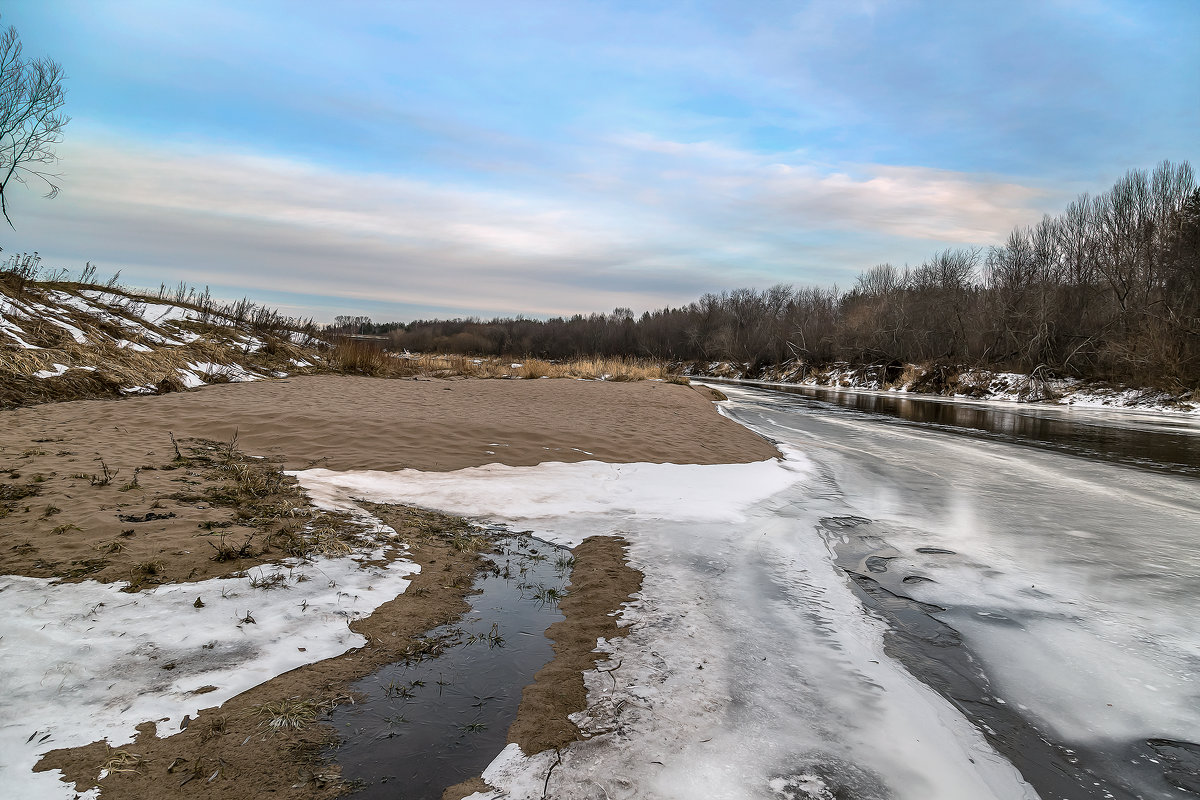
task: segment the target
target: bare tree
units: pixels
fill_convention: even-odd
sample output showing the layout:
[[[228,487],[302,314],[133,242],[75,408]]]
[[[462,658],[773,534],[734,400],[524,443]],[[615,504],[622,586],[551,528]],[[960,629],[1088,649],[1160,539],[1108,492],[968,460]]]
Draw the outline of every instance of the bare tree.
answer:
[[[46,184],[48,199],[57,195],[56,175],[48,170],[58,161],[53,147],[62,141],[62,130],[70,119],[60,111],[65,102],[62,66],[49,58],[27,59],[22,56],[22,46],[16,29],[11,26],[0,35],[0,212],[12,227],[8,206],[9,189],[13,182],[28,184],[31,180]]]

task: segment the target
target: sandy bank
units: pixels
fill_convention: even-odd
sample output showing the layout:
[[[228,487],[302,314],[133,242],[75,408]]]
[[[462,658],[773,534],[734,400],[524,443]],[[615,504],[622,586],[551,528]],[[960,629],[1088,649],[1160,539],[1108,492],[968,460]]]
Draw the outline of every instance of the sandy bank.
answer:
[[[261,550],[270,532],[243,519],[222,498],[213,475],[193,468],[171,469],[176,453],[170,436],[227,442],[237,433],[239,449],[249,458],[264,456],[292,469],[315,465],[336,470],[451,470],[491,463],[525,466],[547,461],[714,463],[758,461],[777,455],[769,443],[716,413],[708,400],[689,387],[655,382],[617,383],[564,380],[389,380],[339,376],[309,376],[269,382],[219,385],[192,392],[110,401],[77,401],[0,412],[0,573],[70,579],[131,580],[131,570],[155,564],[154,583],[200,580],[245,569],[256,560],[213,561],[214,545],[223,536],[237,545],[257,531],[253,551]],[[278,548],[254,554],[258,561],[279,559],[286,553]],[[116,477],[103,483],[105,467]]]
[[[304,503],[275,465],[297,468],[451,470],[497,462],[521,467],[548,461],[664,462],[704,464],[757,461],[778,455],[769,443],[716,413],[709,399],[688,387],[661,383],[612,383],[565,380],[384,380],[335,376],[310,376],[279,381],[213,386],[194,392],[110,401],[80,401],[0,412],[0,573],[67,579],[135,580],[139,589],[229,575],[291,555],[295,539],[315,517],[291,518],[289,503]],[[317,726],[279,736],[263,734],[256,707],[298,697],[318,711],[344,701],[349,683],[417,646],[421,632],[458,616],[480,559],[441,542],[457,524],[447,518],[424,537],[413,532],[426,526],[412,511],[374,508],[411,545],[406,555],[427,568],[413,580],[413,588],[351,625],[369,641],[365,647],[293,670],[199,713],[184,731],[143,729],[139,739],[117,751],[102,742],[59,750],[46,757],[39,768],[59,768],[82,788],[92,786],[107,763],[104,797],[142,797],[181,787],[208,796],[252,796],[267,786],[288,797],[325,797],[342,790],[336,770],[318,756],[331,741],[329,729]],[[583,701],[579,670],[590,668],[596,635],[616,635],[612,614],[637,586],[637,574],[624,565],[620,544],[613,539],[581,548],[567,622],[552,632],[559,658],[538,677],[511,737],[533,747],[539,732],[551,747],[578,735],[565,717]],[[255,537],[245,556],[216,559],[218,546],[248,542]],[[129,769],[113,769],[114,759],[129,759]],[[237,432],[237,451],[224,445]]]
[[[236,429],[247,453],[283,455],[290,469],[317,463],[329,469],[393,469],[450,470],[490,463],[524,466],[549,461],[577,461],[707,463],[750,462],[776,456],[772,446],[714,412],[709,402],[687,386],[655,382],[629,383],[559,380],[393,380],[327,375],[208,387],[192,392],[109,401],[80,401],[6,411],[0,415],[0,447],[6,457],[29,440],[41,437],[65,437],[118,463],[143,456],[147,450],[169,448],[165,433],[172,430],[176,436],[228,440]]]

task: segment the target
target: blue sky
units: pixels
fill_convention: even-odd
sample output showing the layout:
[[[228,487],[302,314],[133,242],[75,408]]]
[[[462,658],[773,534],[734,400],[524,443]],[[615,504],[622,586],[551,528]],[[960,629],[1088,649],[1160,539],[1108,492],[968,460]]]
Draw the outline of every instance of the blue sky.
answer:
[[[67,69],[71,122],[59,150],[62,193],[52,201],[26,190],[13,194],[15,230],[0,232],[5,251],[38,250],[50,265],[77,269],[88,260],[136,285],[205,283],[224,296],[248,295],[324,321],[339,313],[365,313],[377,319],[524,313],[537,316],[682,304],[708,291],[781,282],[850,285],[858,272],[880,262],[915,263],[945,245],[989,245],[1085,191],[1103,190],[1128,168],[1200,158],[1200,2],[1079,2],[540,2],[84,2],[9,0],[0,21],[19,29],[28,55],[51,55]]]

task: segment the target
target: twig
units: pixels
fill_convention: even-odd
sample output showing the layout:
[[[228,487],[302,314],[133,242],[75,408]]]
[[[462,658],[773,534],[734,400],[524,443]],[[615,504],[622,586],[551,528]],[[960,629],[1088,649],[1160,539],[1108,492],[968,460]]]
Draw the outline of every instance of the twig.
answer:
[[[551,775],[555,767],[562,763],[561,750],[556,746],[556,762],[550,766],[545,778],[542,800],[546,800],[548,793],[548,786]]]

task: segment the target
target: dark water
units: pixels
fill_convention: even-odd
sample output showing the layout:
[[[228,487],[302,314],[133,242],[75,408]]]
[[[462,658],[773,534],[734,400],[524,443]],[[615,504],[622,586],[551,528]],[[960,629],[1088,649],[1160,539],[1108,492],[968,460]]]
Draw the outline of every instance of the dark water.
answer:
[[[350,796],[394,800],[438,800],[446,787],[480,774],[506,744],[507,729],[515,717],[523,689],[553,654],[544,629],[563,618],[547,589],[561,591],[569,576],[568,552],[525,535],[507,535],[499,539],[500,554],[492,556],[496,569],[479,577],[474,587],[482,592],[467,599],[473,608],[458,623],[433,630],[424,637],[431,653],[390,665],[353,685],[353,690],[367,696],[365,702],[339,706],[330,722],[344,739],[331,756],[342,766],[343,777],[362,786]]]
[[[1053,740],[1032,724],[1018,709],[995,697],[981,659],[964,643],[958,631],[937,617],[946,608],[915,600],[906,594],[903,586],[929,579],[916,573],[906,575],[889,568],[889,562],[900,554],[886,543],[886,528],[867,518],[850,516],[822,519],[818,529],[835,555],[835,564],[846,573],[864,606],[889,622],[885,651],[958,708],[999,752],[1006,756],[1043,798],[1068,798],[1072,800],[1135,800],[1148,797],[1183,797],[1185,792],[1200,793],[1200,744],[1163,739],[1131,740],[1096,745],[1075,743],[1071,746]],[[978,610],[1001,624],[1021,625],[990,610]],[[954,556],[954,551],[941,548],[920,548],[923,552]]]
[[[1200,420],[1160,414],[1083,409],[1038,405],[994,404],[890,393],[830,389],[821,387],[768,385],[751,381],[736,381],[704,378],[697,382],[729,383],[796,396],[801,403],[826,412],[849,411],[868,414],[901,424],[914,425],[1044,448],[1076,455],[1177,474],[1200,476]]]

